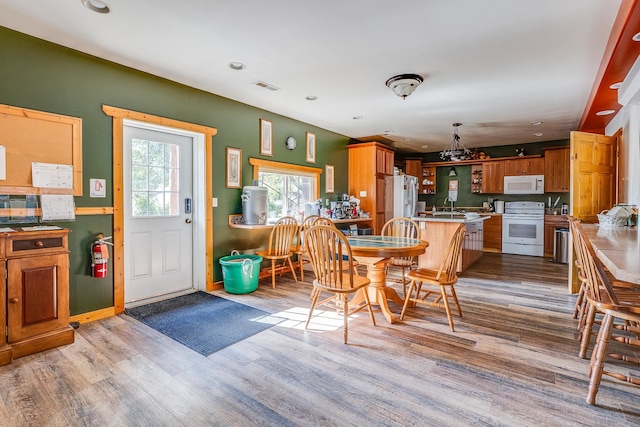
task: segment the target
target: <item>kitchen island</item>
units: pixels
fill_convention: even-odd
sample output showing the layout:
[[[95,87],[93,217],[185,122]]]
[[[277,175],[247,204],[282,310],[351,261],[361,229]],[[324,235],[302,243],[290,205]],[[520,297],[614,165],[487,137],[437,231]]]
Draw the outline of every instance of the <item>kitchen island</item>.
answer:
[[[483,235],[484,231],[483,222],[490,219],[490,215],[466,214],[455,213],[449,214],[439,212],[435,215],[427,214],[428,215],[411,218],[419,223],[419,239],[428,241],[429,245],[424,254],[418,257],[418,268],[438,269],[445,255],[452,237],[459,224],[463,223],[467,229],[462,245],[462,253],[459,260],[457,271],[462,272],[479,259],[483,252]]]

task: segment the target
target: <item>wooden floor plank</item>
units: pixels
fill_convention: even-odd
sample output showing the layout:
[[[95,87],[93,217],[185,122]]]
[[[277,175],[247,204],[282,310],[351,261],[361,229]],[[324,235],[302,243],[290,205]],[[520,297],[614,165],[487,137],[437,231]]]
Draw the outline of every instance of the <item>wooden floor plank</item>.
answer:
[[[321,317],[314,318],[310,330],[304,331],[313,274],[309,270],[304,282],[295,282],[288,273],[277,279],[276,290],[271,288],[270,278],[261,281],[257,291],[246,295],[228,295],[221,289],[213,293],[269,312],[268,320],[282,323],[209,356],[204,357],[124,314],[79,326],[74,344],[18,359],[13,364],[0,368],[0,425],[36,425],[172,426],[229,425],[301,426],[424,425],[452,426],[469,425],[523,426],[540,425],[626,425],[640,422],[640,388],[603,378],[597,406],[586,405],[588,360],[579,359],[576,324],[572,314],[575,297],[566,293],[567,266],[551,263],[547,259],[512,255],[486,254],[462,276],[456,287],[464,317],[454,316],[456,331],[451,333],[444,310],[432,307],[409,308],[406,319],[390,325],[376,307],[377,326],[373,327],[366,312],[360,312],[349,323],[349,345],[343,344],[339,317],[335,330],[322,330]],[[390,309],[398,315],[402,307],[390,302]],[[401,293],[401,284],[393,283],[394,288]]]

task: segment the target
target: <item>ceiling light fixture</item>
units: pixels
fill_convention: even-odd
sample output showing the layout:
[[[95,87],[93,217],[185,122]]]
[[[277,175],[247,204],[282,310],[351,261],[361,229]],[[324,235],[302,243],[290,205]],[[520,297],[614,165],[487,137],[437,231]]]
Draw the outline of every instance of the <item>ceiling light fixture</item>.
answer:
[[[412,93],[424,80],[420,75],[414,74],[401,74],[390,78],[386,81],[386,85],[398,96],[404,99]]]
[[[87,8],[95,12],[105,14],[110,12],[110,10],[109,6],[105,3],[99,0],[81,0],[81,3]]]
[[[609,86],[609,88],[615,90],[619,89],[622,85],[624,83],[620,82],[616,82],[618,83],[615,83]]]
[[[594,113],[598,116],[604,116],[612,114],[616,112],[615,110],[604,110]]]
[[[531,124],[529,125],[537,126],[542,124],[542,122],[540,121],[533,121],[529,123]]]
[[[640,41],[640,33],[636,33],[633,37],[632,35],[632,40],[637,42]]]
[[[460,137],[458,134],[458,127],[462,125],[462,123],[453,123],[454,129],[453,138],[449,145],[440,153],[440,158],[445,161],[456,161],[463,160],[471,158],[471,153],[469,149],[465,148],[463,144],[460,141]]]
[[[534,133],[533,135],[537,137],[540,137],[544,135],[543,133]]]
[[[310,96],[306,96],[306,100],[313,101],[317,100],[318,98],[317,96],[313,95],[308,95]]]

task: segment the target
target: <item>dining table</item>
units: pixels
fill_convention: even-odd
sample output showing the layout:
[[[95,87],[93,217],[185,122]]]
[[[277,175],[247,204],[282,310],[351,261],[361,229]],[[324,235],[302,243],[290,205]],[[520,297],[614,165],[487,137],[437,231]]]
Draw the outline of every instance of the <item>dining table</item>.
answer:
[[[353,258],[360,264],[365,265],[367,269],[367,277],[370,281],[369,285],[358,292],[349,304],[356,306],[364,302],[364,292],[368,293],[371,304],[379,305],[384,316],[390,324],[395,322],[395,317],[388,305],[387,300],[391,300],[398,304],[402,305],[404,301],[400,298],[394,288],[387,286],[386,279],[386,267],[391,257],[405,257],[422,255],[428,246],[428,242],[419,239],[402,237],[371,235],[362,235],[354,236],[346,236],[351,248]]]
[[[598,224],[582,224],[582,227],[593,246],[597,256],[616,279],[636,284],[640,284],[640,238],[637,227],[604,227]]]

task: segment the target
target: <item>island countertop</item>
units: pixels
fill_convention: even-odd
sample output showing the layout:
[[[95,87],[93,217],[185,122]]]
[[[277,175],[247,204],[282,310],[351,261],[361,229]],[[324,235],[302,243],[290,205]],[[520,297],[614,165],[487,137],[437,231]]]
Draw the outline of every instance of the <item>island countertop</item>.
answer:
[[[484,221],[490,219],[492,215],[480,215],[474,214],[470,215],[460,214],[444,214],[440,213],[434,216],[429,214],[426,216],[412,217],[411,219],[418,222],[422,221],[427,222],[444,222],[469,223],[480,221]]]

